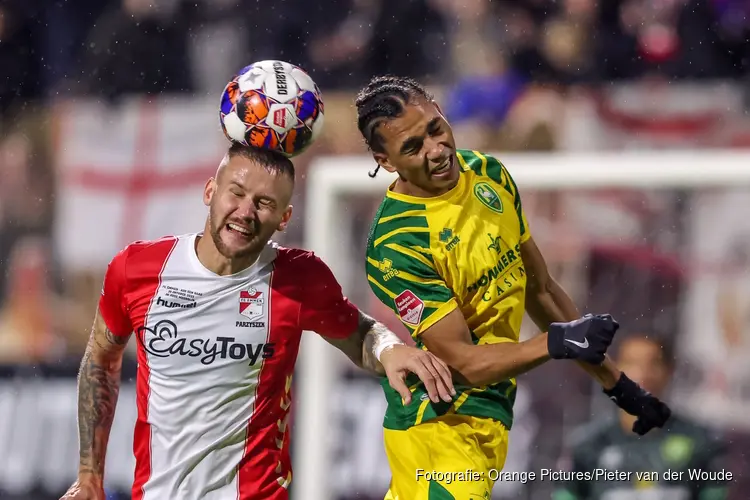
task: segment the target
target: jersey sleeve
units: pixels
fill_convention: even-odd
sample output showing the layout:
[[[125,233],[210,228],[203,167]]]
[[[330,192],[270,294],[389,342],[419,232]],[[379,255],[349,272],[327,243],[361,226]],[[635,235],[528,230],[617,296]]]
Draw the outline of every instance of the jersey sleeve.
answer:
[[[304,268],[300,278],[303,284],[304,291],[300,313],[300,324],[303,330],[313,331],[323,336],[333,338],[346,338],[356,331],[358,326],[359,309],[343,295],[342,289],[329,267],[318,257],[310,252],[304,262]]]
[[[499,184],[513,196],[513,201],[514,209],[519,220],[520,232],[520,243],[527,241],[531,236],[529,225],[524,211],[521,194],[513,178],[507,168],[499,161],[491,157],[497,165],[496,170],[499,172],[497,176]],[[488,174],[492,167],[488,166]]]
[[[415,340],[423,332],[459,306],[453,293],[435,269],[431,255],[415,250],[396,241],[390,241],[368,249],[366,266],[368,283],[376,297],[384,304],[394,311]]]
[[[101,315],[109,330],[114,334],[120,336],[128,336],[132,331],[132,325],[125,306],[124,294],[126,278],[126,269],[127,249],[117,254],[109,263],[106,271],[98,307]]]

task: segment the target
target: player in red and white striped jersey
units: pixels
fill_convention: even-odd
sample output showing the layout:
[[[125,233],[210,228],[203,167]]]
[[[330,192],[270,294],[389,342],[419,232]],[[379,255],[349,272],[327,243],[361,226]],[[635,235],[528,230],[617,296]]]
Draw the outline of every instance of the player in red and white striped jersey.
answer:
[[[94,325],[80,371],[78,405],[80,460],[78,479],[63,498],[104,500],[103,475],[106,449],[117,399],[123,350],[133,332],[138,342],[137,417],[134,438],[136,465],[132,496],[134,500],[278,500],[287,499],[291,477],[288,423],[291,401],[290,387],[302,331],[316,331],[365,369],[386,375],[407,401],[412,396],[403,381],[408,372],[414,372],[430,386],[430,397],[450,401],[454,392],[448,366],[427,352],[403,345],[395,335],[349,302],[326,264],[310,252],[282,247],[270,242],[271,235],[288,225],[295,172],[290,160],[270,152],[234,145],[205,187],[203,202],[210,208],[204,232],[131,244],[115,256],[108,267]]]

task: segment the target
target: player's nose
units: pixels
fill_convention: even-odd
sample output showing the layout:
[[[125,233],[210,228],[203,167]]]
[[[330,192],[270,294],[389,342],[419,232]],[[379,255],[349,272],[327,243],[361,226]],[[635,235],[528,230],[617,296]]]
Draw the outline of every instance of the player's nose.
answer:
[[[244,199],[238,206],[236,210],[236,215],[249,220],[254,219],[257,211],[257,208],[254,201],[250,199]]]
[[[428,160],[436,164],[441,163],[445,158],[445,146],[441,142],[433,140],[428,140],[425,144],[427,156]]]

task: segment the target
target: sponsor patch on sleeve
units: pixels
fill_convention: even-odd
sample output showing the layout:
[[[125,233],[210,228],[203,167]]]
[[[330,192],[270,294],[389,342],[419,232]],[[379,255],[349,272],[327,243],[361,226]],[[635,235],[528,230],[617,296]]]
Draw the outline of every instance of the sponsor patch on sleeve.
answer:
[[[416,327],[420,324],[424,308],[424,302],[420,299],[410,290],[405,290],[405,291],[396,296],[394,300],[398,314],[403,322]]]

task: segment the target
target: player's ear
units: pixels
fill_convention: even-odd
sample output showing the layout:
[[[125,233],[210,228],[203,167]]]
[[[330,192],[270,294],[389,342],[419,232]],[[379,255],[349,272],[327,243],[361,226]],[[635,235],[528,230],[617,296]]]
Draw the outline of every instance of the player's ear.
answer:
[[[209,178],[206,183],[204,187],[203,199],[204,205],[209,206],[217,188],[215,178]]]
[[[292,215],[293,209],[293,205],[290,204],[285,210],[282,216],[282,219],[279,224],[277,228],[278,231],[284,231],[286,228]]]
[[[390,162],[386,154],[376,152],[372,155],[380,167],[391,173],[395,172],[395,168]]]

